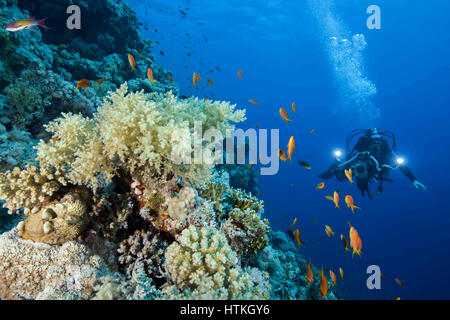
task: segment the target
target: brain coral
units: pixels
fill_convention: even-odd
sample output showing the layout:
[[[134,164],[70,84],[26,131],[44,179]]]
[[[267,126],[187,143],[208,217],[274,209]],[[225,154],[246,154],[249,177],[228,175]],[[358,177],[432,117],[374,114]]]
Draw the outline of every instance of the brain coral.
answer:
[[[268,282],[268,276],[256,269],[242,269],[239,265],[239,261],[236,254],[228,244],[226,237],[219,230],[209,227],[203,227],[198,231],[193,225],[184,230],[178,240],[169,246],[166,252],[166,271],[171,285],[162,290],[169,299],[181,299],[185,298],[194,299],[267,299],[270,291],[270,286]]]
[[[211,164],[203,162],[201,164],[173,163],[173,153],[181,151],[190,155],[194,142],[190,139],[186,139],[186,133],[194,134],[194,121],[201,121],[203,130],[214,129],[218,130],[225,136],[227,130],[235,127],[229,122],[240,122],[245,120],[245,110],[234,111],[235,107],[225,102],[213,102],[191,98],[183,100],[178,98],[171,93],[163,94],[145,94],[144,92],[128,93],[126,82],[121,88],[107,97],[92,120],[78,116],[67,114],[46,126],[47,131],[54,133],[56,139],[52,139],[47,142],[41,141],[38,146],[38,159],[43,165],[66,166],[71,168],[69,175],[71,182],[75,184],[89,185],[94,188],[98,185],[98,174],[102,173],[108,182],[122,170],[134,177],[137,173],[143,176],[146,171],[165,170],[173,172],[176,176],[180,176],[186,181],[194,184],[209,179]],[[206,143],[202,146],[208,148],[211,144]],[[83,131],[75,129],[82,126]]]

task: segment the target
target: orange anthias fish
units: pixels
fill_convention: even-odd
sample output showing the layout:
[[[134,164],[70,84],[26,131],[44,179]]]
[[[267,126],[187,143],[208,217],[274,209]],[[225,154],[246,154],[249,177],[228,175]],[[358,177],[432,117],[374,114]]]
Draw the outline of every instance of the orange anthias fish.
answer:
[[[196,73],[195,71],[193,74],[192,80],[193,86],[196,86],[197,81],[203,82],[201,81],[203,81],[201,77],[197,74]]]
[[[404,287],[404,280],[401,280],[397,278],[394,279],[397,284],[402,288]]]
[[[328,281],[326,277],[323,272],[323,266],[320,273],[320,290],[322,299],[324,299],[326,297],[328,290]]]
[[[95,85],[99,85],[103,83],[106,79],[104,77],[102,78],[96,82],[94,82]]]
[[[352,171],[351,167],[350,169],[345,169],[344,171],[345,175],[350,182],[350,183],[354,183],[353,178]]]
[[[297,243],[299,247],[301,246],[306,247],[304,243],[300,240],[300,233],[299,229],[296,229],[293,233],[294,238],[296,243]]]
[[[345,250],[345,252],[350,251],[350,249],[348,247],[348,242],[346,238],[342,233],[340,237]]]
[[[325,226],[325,231],[328,237],[330,237],[334,235],[335,234],[330,226],[326,225]]]
[[[288,150],[288,158],[292,163],[292,155],[294,151],[295,147],[295,140],[293,136],[292,135],[287,146]]]
[[[352,256],[353,257],[355,253],[361,256],[362,242],[356,229],[352,226],[351,225],[349,233],[350,243],[350,247],[353,249]]]
[[[45,26],[45,22],[46,18],[36,21],[34,17],[30,17],[27,19],[23,19],[17,20],[8,24],[4,29],[10,32],[16,32],[28,29],[31,29],[38,26],[41,27],[49,29]]]
[[[284,108],[280,108],[279,111],[281,118],[286,121],[287,124],[293,120],[288,119],[288,115],[286,110]]]
[[[152,69],[150,68],[148,68],[147,73],[147,77],[151,82],[152,84],[152,86],[155,82]]]
[[[249,102],[255,105],[259,105],[259,104],[256,100],[251,98],[251,99],[248,100]]]
[[[242,79],[242,71],[240,68],[237,73],[239,79]]]
[[[342,281],[344,277],[344,272],[341,266],[339,269],[339,271],[341,279]]]
[[[355,214],[354,209],[358,209],[361,210],[361,208],[355,205],[354,204],[354,200],[352,196],[348,195],[345,196],[345,201],[347,205],[348,208],[351,208],[353,214]]]
[[[172,84],[173,82],[173,76],[170,74],[169,73],[168,80],[169,78],[169,83]]]
[[[214,86],[214,84],[212,80],[211,79],[207,79],[208,83],[210,86]]]
[[[335,204],[335,208],[340,208],[339,205],[339,194],[336,190],[333,195],[333,197],[329,196],[326,196],[326,200],[327,199],[331,201]]]
[[[279,149],[278,154],[280,159],[284,162],[288,161],[287,160],[287,158],[285,152],[281,149]]]
[[[315,130],[316,129],[311,129],[309,133],[308,134],[309,137]]]
[[[309,261],[309,262],[306,266],[307,270],[306,271],[306,280],[308,285],[310,285],[312,283],[314,276],[313,270],[311,266],[311,261]]]
[[[323,182],[322,182],[318,184],[317,183],[316,190],[320,190],[324,188],[325,187],[325,183]]]
[[[329,270],[330,277],[332,281],[332,282],[334,285],[335,286],[337,285],[337,281],[335,273],[331,270]]]
[[[290,227],[292,227],[297,223],[298,219],[296,217]]]
[[[296,112],[296,106],[295,102],[292,102],[291,106],[294,113]]]
[[[131,71],[135,71],[136,69],[135,67],[136,63],[134,58],[133,55],[129,54],[128,55],[128,60],[131,67]]]
[[[77,86],[76,87],[77,89],[81,87],[82,88],[90,87],[91,86],[91,82],[87,79],[82,79],[77,82]]]

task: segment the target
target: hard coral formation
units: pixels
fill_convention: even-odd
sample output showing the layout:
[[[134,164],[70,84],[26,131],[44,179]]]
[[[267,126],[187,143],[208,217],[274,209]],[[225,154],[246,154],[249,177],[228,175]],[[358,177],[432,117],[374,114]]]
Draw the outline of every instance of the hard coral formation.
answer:
[[[20,209],[25,209],[26,216],[33,211],[33,213],[37,212],[45,203],[49,203],[54,195],[62,188],[67,185],[67,181],[64,177],[65,173],[63,168],[59,169],[44,166],[40,168],[32,166],[27,166],[26,170],[21,170],[17,166],[13,171],[9,171],[5,173],[0,173],[0,200],[6,200],[3,206],[7,208],[10,214]]]
[[[268,275],[263,273],[256,269],[242,269],[239,265],[239,261],[236,254],[229,245],[224,235],[219,231],[213,228],[205,227],[199,230],[192,226],[183,231],[178,240],[169,246],[166,253],[166,270],[170,285],[162,291],[171,298],[218,299],[268,299],[270,288],[268,281]]]

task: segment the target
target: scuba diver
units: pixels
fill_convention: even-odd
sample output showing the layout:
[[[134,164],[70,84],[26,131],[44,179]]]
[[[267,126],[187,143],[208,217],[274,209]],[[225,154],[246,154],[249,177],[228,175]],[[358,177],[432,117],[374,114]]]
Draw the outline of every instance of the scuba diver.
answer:
[[[376,192],[379,196],[383,191],[383,185],[384,181],[393,182],[388,176],[391,169],[399,169],[413,184],[416,189],[426,191],[427,189],[422,183],[417,180],[412,172],[404,163],[404,159],[395,155],[396,146],[396,142],[394,134],[388,131],[378,131],[376,128],[367,130],[363,129],[357,129],[352,131],[348,136],[346,142],[346,162],[340,162],[341,151],[335,151],[335,158],[336,162],[326,171],[318,176],[322,179],[329,179],[335,176],[340,181],[346,180],[345,169],[351,169],[352,173],[363,196],[366,192],[368,196],[372,201],[373,196],[369,188],[370,182],[380,182]],[[354,147],[350,150],[351,140],[360,135],[361,136]],[[390,138],[393,146],[389,147],[388,141],[384,138]]]

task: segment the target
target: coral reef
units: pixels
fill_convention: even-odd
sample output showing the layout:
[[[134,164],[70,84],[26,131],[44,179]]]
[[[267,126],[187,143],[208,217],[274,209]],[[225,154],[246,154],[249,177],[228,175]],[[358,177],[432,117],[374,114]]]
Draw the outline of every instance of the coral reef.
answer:
[[[190,299],[267,299],[270,291],[268,280],[268,275],[263,273],[256,269],[241,269],[236,253],[232,250],[223,234],[216,229],[207,227],[197,230],[193,225],[182,232],[178,240],[169,246],[166,253],[166,269],[169,286],[163,289],[163,293],[171,298]]]
[[[69,179],[73,184],[88,185],[94,189],[99,186],[97,174],[102,173],[108,183],[121,169],[133,176],[138,173],[142,176],[152,175],[155,170],[159,172],[163,169],[183,178],[188,183],[199,183],[208,179],[212,165],[203,162],[199,164],[173,164],[174,152],[190,155],[193,149],[193,141],[179,138],[177,133],[193,133],[194,121],[202,121],[204,130],[211,128],[217,129],[225,135],[226,130],[235,128],[229,122],[240,122],[245,119],[243,110],[235,111],[233,106],[225,102],[212,102],[196,99],[179,100],[172,93],[147,95],[142,92],[128,93],[127,84],[123,84],[120,89],[110,95],[94,115],[93,120],[66,113],[63,118],[57,120],[46,126],[47,131],[51,132],[56,139],[45,142],[41,140],[38,146],[38,159],[42,165],[49,165],[57,167],[70,166]],[[73,127],[82,128],[74,131],[69,129]]]

